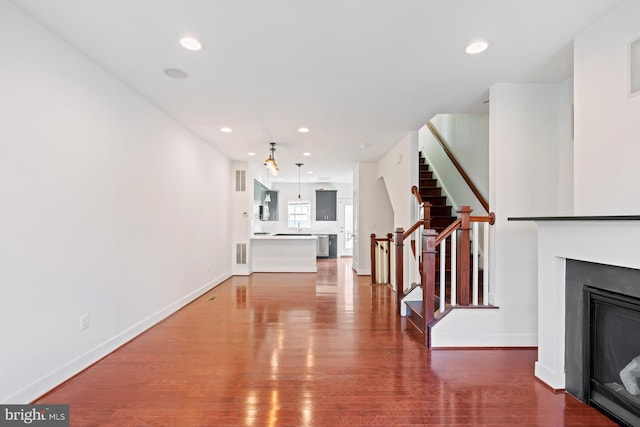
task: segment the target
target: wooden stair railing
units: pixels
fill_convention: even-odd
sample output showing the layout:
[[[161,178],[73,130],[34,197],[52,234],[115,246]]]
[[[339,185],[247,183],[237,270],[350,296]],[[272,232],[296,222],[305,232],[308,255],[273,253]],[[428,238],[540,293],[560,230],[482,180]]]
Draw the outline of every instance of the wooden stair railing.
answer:
[[[372,285],[381,284],[391,284],[391,243],[393,240],[393,234],[388,232],[385,238],[377,238],[374,232],[370,237],[371,241],[371,275]],[[382,267],[383,272],[386,272],[386,282],[381,282],[378,276],[378,260],[380,258],[380,253],[384,254],[381,261],[385,263]]]
[[[396,308],[399,315],[401,313],[402,301],[404,295],[404,271],[403,267],[404,255],[404,241],[416,232],[421,227],[427,230],[430,226],[430,203],[422,201],[419,190],[417,186],[412,186],[411,193],[416,197],[417,205],[423,209],[422,218],[417,221],[406,231],[402,228],[397,228],[394,234],[395,250],[395,266],[396,302]],[[415,253],[415,244],[413,241],[411,246],[419,266],[421,264],[421,260],[418,254]]]
[[[462,206],[457,212],[460,217],[443,216],[449,206],[440,206],[440,202],[447,198],[440,193],[440,188],[425,162],[421,159],[419,181],[422,187],[412,186],[411,193],[416,197],[417,203],[423,211],[420,219],[407,230],[399,228],[394,232],[395,252],[395,279],[397,312],[402,315],[404,294],[404,241],[422,228],[421,253],[416,255],[416,240],[411,240],[411,248],[418,265],[422,295],[422,303],[406,303],[410,312],[409,321],[414,322],[414,314],[419,314],[422,320],[415,325],[424,332],[425,344],[429,348],[431,344],[431,327],[454,306],[479,306],[479,290],[478,242],[480,234],[476,225],[481,222],[491,224],[495,223],[495,216],[490,210],[489,205],[446,145],[433,125],[429,122],[427,126],[488,214],[487,216],[471,216],[472,209],[468,206]],[[488,307],[488,224],[484,229],[484,253],[483,288],[482,306]],[[440,296],[436,297],[436,257],[440,258],[439,273]],[[432,220],[431,211],[432,206],[429,201],[433,201],[438,204],[437,214],[441,216]],[[447,283],[447,258],[451,255],[449,274],[450,284]],[[448,238],[451,242],[451,250],[447,252],[446,243]],[[423,201],[422,185],[425,181],[424,196],[428,201]],[[449,292],[450,302],[447,309],[447,292]],[[439,303],[437,317],[435,303]],[[442,230],[440,234],[431,227],[436,228]],[[475,237],[471,240],[472,229]],[[457,256],[457,247],[461,249]],[[473,252],[470,249],[473,242]]]
[[[462,216],[439,234],[432,230],[423,231],[422,254],[422,265],[421,284],[423,291],[422,312],[425,347],[431,347],[431,329],[437,323],[434,303],[436,294],[435,285],[435,277],[436,269],[435,260],[438,246],[455,232],[459,230],[457,241],[460,248],[460,255],[456,258],[457,262],[456,271],[455,289],[451,289],[452,295],[455,295],[455,305],[463,307],[471,305],[469,291],[471,286],[475,294],[477,290],[477,279],[472,284],[470,276],[470,261],[471,257],[470,248],[471,223],[481,223],[495,224],[495,214],[491,212],[486,216],[471,216],[472,209],[466,205],[456,211]],[[473,305],[477,305],[477,296],[474,295]],[[441,305],[445,304],[441,294]],[[485,296],[482,303],[487,304]],[[483,288],[487,289],[486,282]],[[477,272],[477,267],[472,270]],[[443,281],[441,278],[441,287]]]

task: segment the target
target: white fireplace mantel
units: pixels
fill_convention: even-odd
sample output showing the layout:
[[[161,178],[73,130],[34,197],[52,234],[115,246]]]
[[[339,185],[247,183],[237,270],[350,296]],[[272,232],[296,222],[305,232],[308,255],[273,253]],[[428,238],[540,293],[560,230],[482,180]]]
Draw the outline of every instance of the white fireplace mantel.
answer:
[[[535,367],[535,376],[554,389],[565,389],[565,262],[570,259],[640,269],[640,216],[585,216],[583,217],[533,217],[509,218],[510,221],[534,221],[538,227],[538,357]]]

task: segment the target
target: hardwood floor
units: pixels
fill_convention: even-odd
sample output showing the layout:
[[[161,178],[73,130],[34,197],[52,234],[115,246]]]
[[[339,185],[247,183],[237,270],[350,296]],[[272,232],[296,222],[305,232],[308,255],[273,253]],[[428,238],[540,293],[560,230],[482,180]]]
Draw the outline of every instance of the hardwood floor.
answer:
[[[394,314],[393,295],[386,286],[369,286],[370,278],[353,276],[350,258],[320,261],[318,274],[281,274],[267,273],[232,278],[35,403],[70,403],[71,426],[412,426],[429,425],[474,426],[486,425],[577,426],[616,425],[597,411],[566,394],[554,394],[532,376],[536,350],[425,350],[418,339]]]

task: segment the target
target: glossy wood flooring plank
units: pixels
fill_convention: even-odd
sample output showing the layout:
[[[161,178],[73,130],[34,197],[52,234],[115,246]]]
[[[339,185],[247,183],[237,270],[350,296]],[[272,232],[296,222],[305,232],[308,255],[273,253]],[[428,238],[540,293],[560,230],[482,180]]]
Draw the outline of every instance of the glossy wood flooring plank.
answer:
[[[319,261],[317,274],[288,274],[262,273],[228,280],[37,402],[70,404],[71,426],[448,426],[496,426],[519,425],[542,426],[607,426],[616,425],[597,411],[565,394],[554,394],[532,376],[536,350],[425,350],[416,334],[394,315],[394,296],[386,286],[370,286],[368,277],[354,277],[349,259]]]

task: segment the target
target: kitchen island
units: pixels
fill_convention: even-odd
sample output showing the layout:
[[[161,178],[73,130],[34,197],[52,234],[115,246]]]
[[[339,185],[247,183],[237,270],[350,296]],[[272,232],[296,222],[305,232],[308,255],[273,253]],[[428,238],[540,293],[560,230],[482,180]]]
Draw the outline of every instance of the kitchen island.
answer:
[[[317,272],[316,261],[317,237],[309,234],[275,234],[257,235],[251,237],[252,247],[252,256],[253,272]]]

